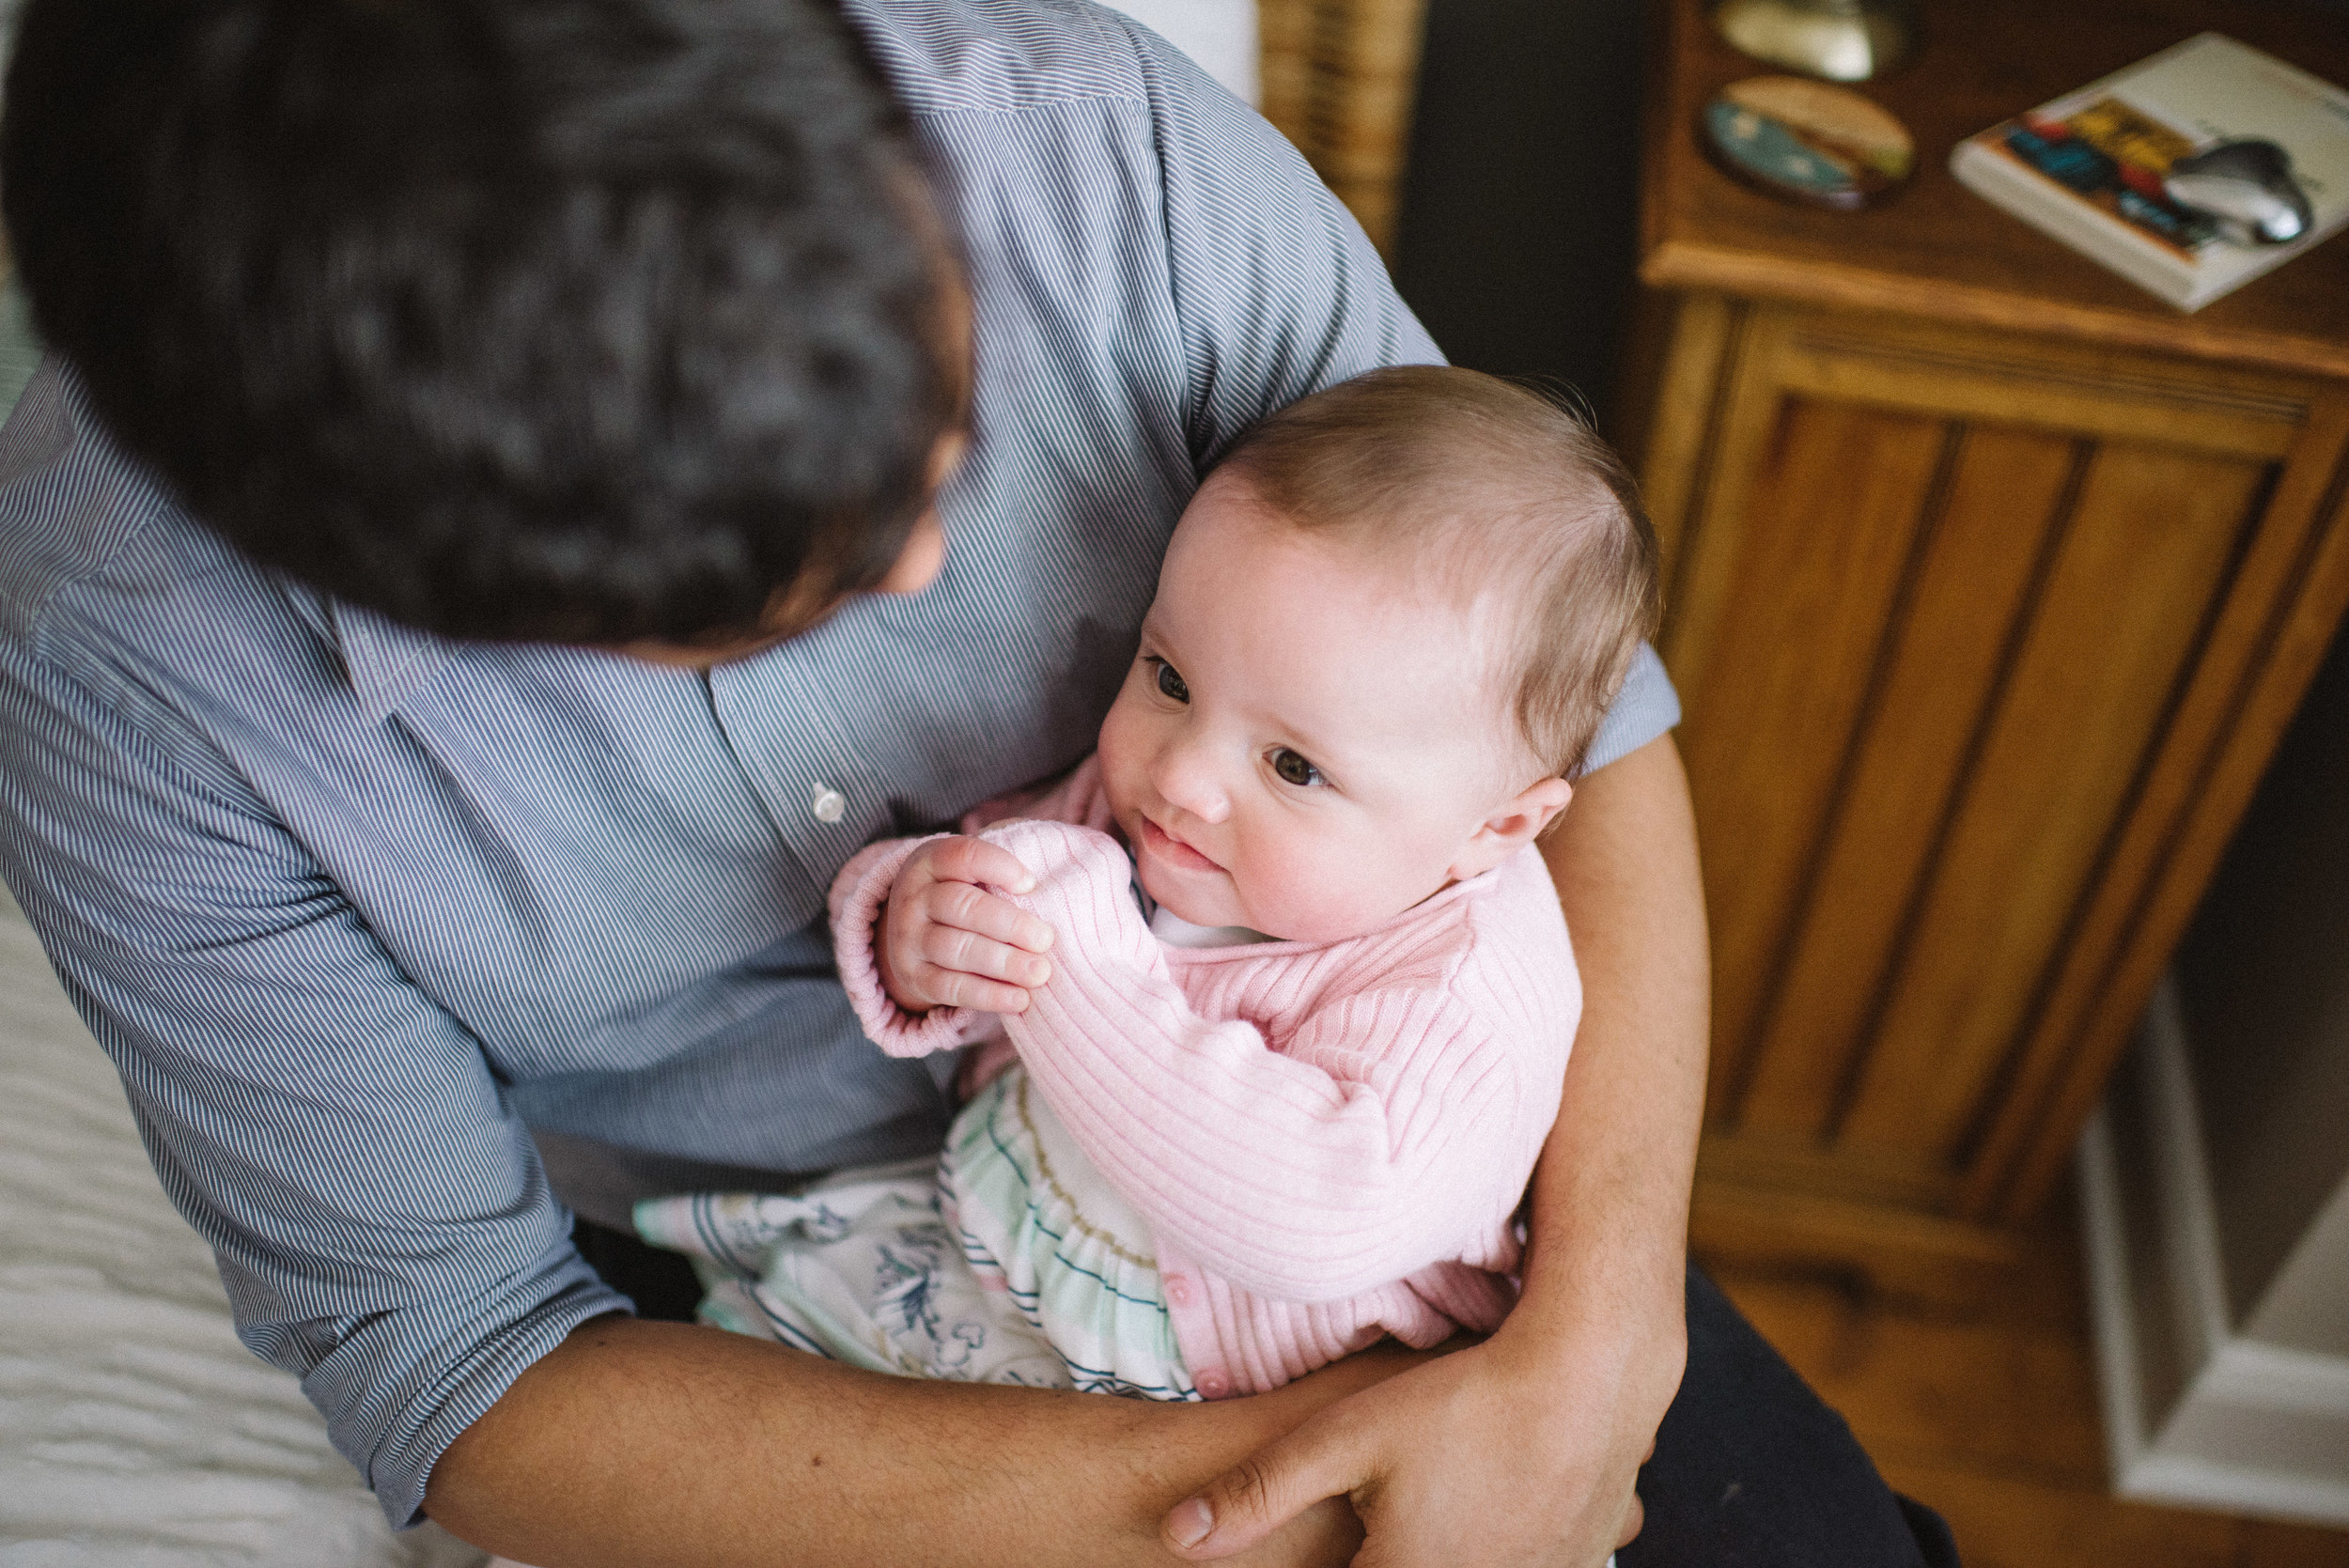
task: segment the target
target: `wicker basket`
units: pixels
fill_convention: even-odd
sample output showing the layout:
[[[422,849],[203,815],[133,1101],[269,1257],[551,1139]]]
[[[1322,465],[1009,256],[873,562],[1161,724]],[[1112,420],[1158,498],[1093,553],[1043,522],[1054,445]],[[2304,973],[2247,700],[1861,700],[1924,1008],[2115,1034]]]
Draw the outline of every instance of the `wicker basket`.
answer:
[[[1263,111],[1268,118],[1295,144],[1358,219],[1381,252],[1391,254],[1406,163],[1427,0],[1259,0]]]

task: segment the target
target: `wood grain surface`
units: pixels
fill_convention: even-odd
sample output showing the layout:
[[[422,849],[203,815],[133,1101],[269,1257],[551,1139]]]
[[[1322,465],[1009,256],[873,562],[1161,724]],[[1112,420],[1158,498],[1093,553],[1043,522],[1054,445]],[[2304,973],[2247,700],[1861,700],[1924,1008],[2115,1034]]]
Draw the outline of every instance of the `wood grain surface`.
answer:
[[[2349,375],[2349,234],[2341,234],[2193,315],[2183,314],[1957,185],[1946,163],[1957,141],[2206,29],[2221,30],[2341,85],[2349,85],[2349,22],[2256,0],[2103,0],[2061,9],[2029,0],[1924,0],[1922,50],[1895,72],[1857,89],[1900,116],[1915,137],[1920,163],[1909,184],[1886,206],[1853,215],[1793,206],[1738,185],[1706,163],[1692,132],[1703,104],[1727,83],[1773,69],[1737,54],[1710,30],[1697,0],[1660,0],[1658,21],[1666,35],[1649,93],[1642,202],[1641,279],[1653,287],[1805,302],[2042,333],[2332,376]]]
[[[2249,367],[1963,325],[1701,294],[1688,297],[1661,374],[1646,463],[1672,586],[1661,648],[1680,688],[1716,953],[1715,1052],[1707,1115],[1717,1156],[1797,1191],[1892,1201],[1959,1218],[2011,1223],[2038,1205],[2349,596],[2341,525],[2349,469],[2349,384]]]
[[[1875,1255],[1851,1271],[1792,1266],[1703,1247],[1704,1260],[1727,1293],[1852,1428],[1891,1485],[1934,1506],[1952,1523],[1967,1568],[2349,1568],[2349,1532],[2120,1499],[2108,1485],[2078,1242],[2067,1201],[2029,1230],[2010,1234],[2001,1287],[1953,1304],[1943,1292],[1903,1290],[1899,1259]]]

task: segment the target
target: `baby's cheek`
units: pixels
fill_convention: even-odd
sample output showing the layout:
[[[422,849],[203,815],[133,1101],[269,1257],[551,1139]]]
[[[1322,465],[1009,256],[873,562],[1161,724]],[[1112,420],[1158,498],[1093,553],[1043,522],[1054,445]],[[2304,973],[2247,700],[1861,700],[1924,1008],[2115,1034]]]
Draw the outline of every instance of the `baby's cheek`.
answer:
[[[1326,841],[1279,846],[1259,859],[1254,878],[1259,895],[1249,902],[1261,918],[1251,922],[1255,928],[1288,939],[1329,940],[1357,935],[1396,911],[1385,908],[1381,858],[1377,846]]]
[[[1128,713],[1129,706],[1122,695],[1102,726],[1097,747],[1105,798],[1122,828],[1129,827],[1133,815],[1140,811],[1146,790],[1147,727]]]

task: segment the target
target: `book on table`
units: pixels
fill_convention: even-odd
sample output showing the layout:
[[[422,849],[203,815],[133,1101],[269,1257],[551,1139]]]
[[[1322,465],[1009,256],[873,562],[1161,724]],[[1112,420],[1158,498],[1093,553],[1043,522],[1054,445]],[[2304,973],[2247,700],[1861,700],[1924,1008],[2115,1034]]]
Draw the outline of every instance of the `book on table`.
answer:
[[[2206,32],[1959,143],[1951,155],[1952,173],[1978,194],[2180,308],[2191,311],[2289,260],[2349,223],[2349,93],[2232,39]],[[2222,142],[2248,138],[2271,140],[2289,155],[2294,175],[2314,216],[2302,237],[2281,244],[2248,244],[2227,238],[2211,218],[2169,197],[2162,183],[2174,162]]]

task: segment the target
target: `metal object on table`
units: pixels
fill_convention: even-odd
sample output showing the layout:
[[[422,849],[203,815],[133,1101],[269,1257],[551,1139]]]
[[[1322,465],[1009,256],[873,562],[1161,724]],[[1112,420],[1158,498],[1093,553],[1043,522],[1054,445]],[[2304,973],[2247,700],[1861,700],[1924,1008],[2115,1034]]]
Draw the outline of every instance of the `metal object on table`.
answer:
[[[1729,42],[1749,55],[1817,77],[1843,82],[1868,80],[1896,67],[1914,51],[1918,34],[1915,11],[1908,0],[1720,0],[1712,12],[1715,26]]]
[[[2314,220],[2307,194],[2294,177],[2290,154],[2277,143],[2261,137],[2224,140],[2172,163],[2163,180],[2164,193],[2180,205],[2213,218],[2230,241],[2243,245],[2288,243],[2305,235]]]

